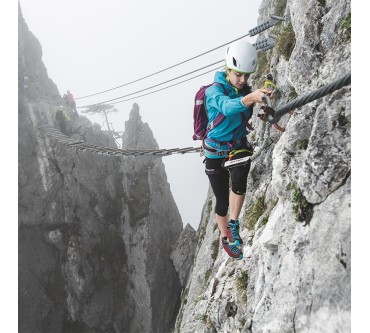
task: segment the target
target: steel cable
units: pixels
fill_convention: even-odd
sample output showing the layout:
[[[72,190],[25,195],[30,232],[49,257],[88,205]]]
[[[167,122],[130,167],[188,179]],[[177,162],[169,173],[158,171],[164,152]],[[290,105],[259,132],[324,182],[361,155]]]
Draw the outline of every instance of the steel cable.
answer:
[[[307,104],[311,102],[327,95],[351,83],[351,73],[349,73],[339,79],[328,84],[308,94],[294,100],[277,108],[274,115],[273,119],[269,119],[269,122],[273,124],[277,123],[281,118],[284,115],[288,112]]]

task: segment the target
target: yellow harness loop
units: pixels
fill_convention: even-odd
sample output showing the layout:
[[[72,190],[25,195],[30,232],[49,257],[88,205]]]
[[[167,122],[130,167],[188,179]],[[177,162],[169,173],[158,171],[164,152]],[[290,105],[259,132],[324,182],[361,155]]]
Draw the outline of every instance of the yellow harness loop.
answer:
[[[242,148],[244,149],[231,150],[227,156],[228,160],[229,160],[237,154],[243,152],[250,152],[249,150]]]

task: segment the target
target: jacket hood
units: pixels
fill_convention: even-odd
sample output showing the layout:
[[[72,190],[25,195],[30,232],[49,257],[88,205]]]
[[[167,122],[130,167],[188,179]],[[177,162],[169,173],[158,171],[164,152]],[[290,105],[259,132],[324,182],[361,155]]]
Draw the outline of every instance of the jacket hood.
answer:
[[[230,86],[229,82],[226,79],[226,72],[224,71],[217,71],[215,74],[214,78],[214,82],[220,83],[226,86]]]
[[[240,94],[245,95],[251,92],[251,87],[246,83],[243,88],[239,89],[235,87],[228,82],[226,78],[226,72],[224,71],[217,71],[215,74],[214,78],[214,82],[220,83],[224,85],[225,87],[229,92],[230,94],[231,90],[236,95]]]

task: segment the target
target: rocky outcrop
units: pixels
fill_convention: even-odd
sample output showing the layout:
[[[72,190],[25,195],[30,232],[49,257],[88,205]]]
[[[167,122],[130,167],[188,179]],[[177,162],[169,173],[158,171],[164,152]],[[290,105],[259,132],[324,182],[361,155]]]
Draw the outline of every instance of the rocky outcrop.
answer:
[[[133,324],[128,332],[169,332],[170,328],[163,323],[173,323],[175,319],[179,305],[179,298],[173,295],[180,295],[181,289],[179,276],[171,259],[171,252],[182,230],[181,218],[171,193],[165,172],[164,165],[160,158],[144,157],[129,157],[122,162],[121,171],[123,175],[123,186],[125,190],[125,206],[123,210],[123,235],[128,255],[127,261],[131,279],[130,293],[135,302]],[[142,123],[137,104],[134,104],[129,119],[126,123],[122,143],[122,149],[158,149],[158,146],[148,125]]]
[[[244,260],[237,261],[229,258],[219,245],[219,234],[214,217],[215,196],[210,192],[203,211],[202,221],[198,231],[198,243],[192,271],[183,294],[175,331],[183,333],[198,332],[258,333],[307,332],[350,332],[350,302],[351,250],[350,240],[351,168],[350,138],[351,130],[351,96],[350,85],[282,117],[279,125],[287,129],[282,133],[267,124],[261,123],[254,114],[253,120],[256,131],[250,135],[250,140],[256,143],[256,152],[268,136],[271,140],[252,165],[247,184],[247,194],[241,217],[241,234],[246,243],[244,247]],[[284,14],[286,21],[268,33],[275,34],[278,41],[291,23],[294,41],[291,53],[278,46],[267,53],[265,69],[261,69],[264,59],[260,59],[258,76],[272,73],[281,91],[275,105],[281,105],[294,98],[309,92],[350,72],[351,46],[341,25],[350,10],[350,1],[307,1],[297,0],[287,1],[263,0],[260,9],[260,24],[278,9]],[[256,75],[253,79],[256,85],[260,78]]]
[[[171,259],[171,251],[182,231],[182,221],[168,185],[163,163],[160,158],[124,158],[103,156],[86,152],[76,151],[54,141],[43,132],[41,126],[45,124],[59,126],[55,118],[58,107],[63,103],[56,86],[48,77],[46,69],[41,59],[42,53],[40,44],[28,29],[19,11],[19,153],[18,157],[19,229],[19,293],[19,332],[92,332],[135,332],[162,333],[171,331],[178,309],[181,290],[180,278]],[[64,104],[66,117],[63,130],[74,139],[81,140],[97,145],[116,148],[114,138],[84,117],[75,114]],[[136,104],[126,125],[123,146],[131,149],[158,146],[147,124],[142,124],[137,107]]]
[[[188,277],[191,268],[193,264],[195,253],[195,249],[197,242],[196,231],[188,223],[182,232],[175,245],[171,255],[175,268],[179,275],[181,286],[185,287]]]

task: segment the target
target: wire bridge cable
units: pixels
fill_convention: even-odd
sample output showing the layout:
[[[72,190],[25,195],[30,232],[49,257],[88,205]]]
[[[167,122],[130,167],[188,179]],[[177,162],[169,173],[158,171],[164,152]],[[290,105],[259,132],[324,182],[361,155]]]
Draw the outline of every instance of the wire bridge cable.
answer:
[[[109,102],[114,101],[118,99],[134,95],[141,92],[157,87],[164,84],[194,73],[206,68],[225,61],[222,59],[218,61],[189,72],[168,80],[146,88],[137,91],[115,98],[101,102],[87,105],[83,106],[79,106],[76,108],[88,108],[96,105],[100,105]],[[112,104],[116,104],[134,99],[148,95],[168,88],[188,81],[195,78],[221,68],[225,66],[221,66],[209,71],[205,72],[199,75],[193,77],[189,79],[181,81],[175,84],[166,87],[161,89],[159,89],[149,93],[140,95],[135,97],[120,101]],[[257,42],[253,44],[257,51],[266,51],[274,46],[274,39],[268,38],[261,41]]]
[[[252,37],[264,31],[273,26],[278,22],[284,20],[283,18],[275,15],[270,15],[270,19],[252,29],[246,34],[240,37],[218,46],[214,48],[202,53],[187,59],[178,63],[163,69],[153,73],[134,80],[112,88],[92,94],[79,97],[75,98],[75,100],[81,99],[105,93],[140,81],[158,74],[173,68],[188,62],[204,55],[214,51],[231,43],[241,39],[248,36]]]
[[[220,60],[220,61],[215,62],[206,66],[202,67],[187,73],[183,74],[179,76],[160,83],[154,85],[137,91],[128,94],[115,98],[101,102],[93,104],[77,107],[78,108],[87,108],[96,105],[107,103],[113,101],[118,100],[125,97],[131,96],[140,92],[142,92],[159,86],[173,81],[175,80],[194,73],[219,63],[223,61],[224,60]]]
[[[145,96],[158,92],[183,83],[191,80],[196,78],[214,71],[218,69],[220,69],[224,67],[224,65],[217,67],[213,69],[197,75],[193,77],[183,80],[168,86],[144,94],[127,99],[122,100],[114,103],[115,104],[117,104],[128,101]]]
[[[128,101],[155,93],[160,91],[165,90],[171,87],[178,85],[196,78],[214,71],[218,69],[220,69],[224,67],[224,65],[217,67],[205,72],[192,77],[178,82],[173,84],[156,90],[143,94],[130,98],[118,101],[113,103],[114,105],[117,104]],[[89,105],[92,106],[96,105],[100,104],[100,103],[96,104]]]

